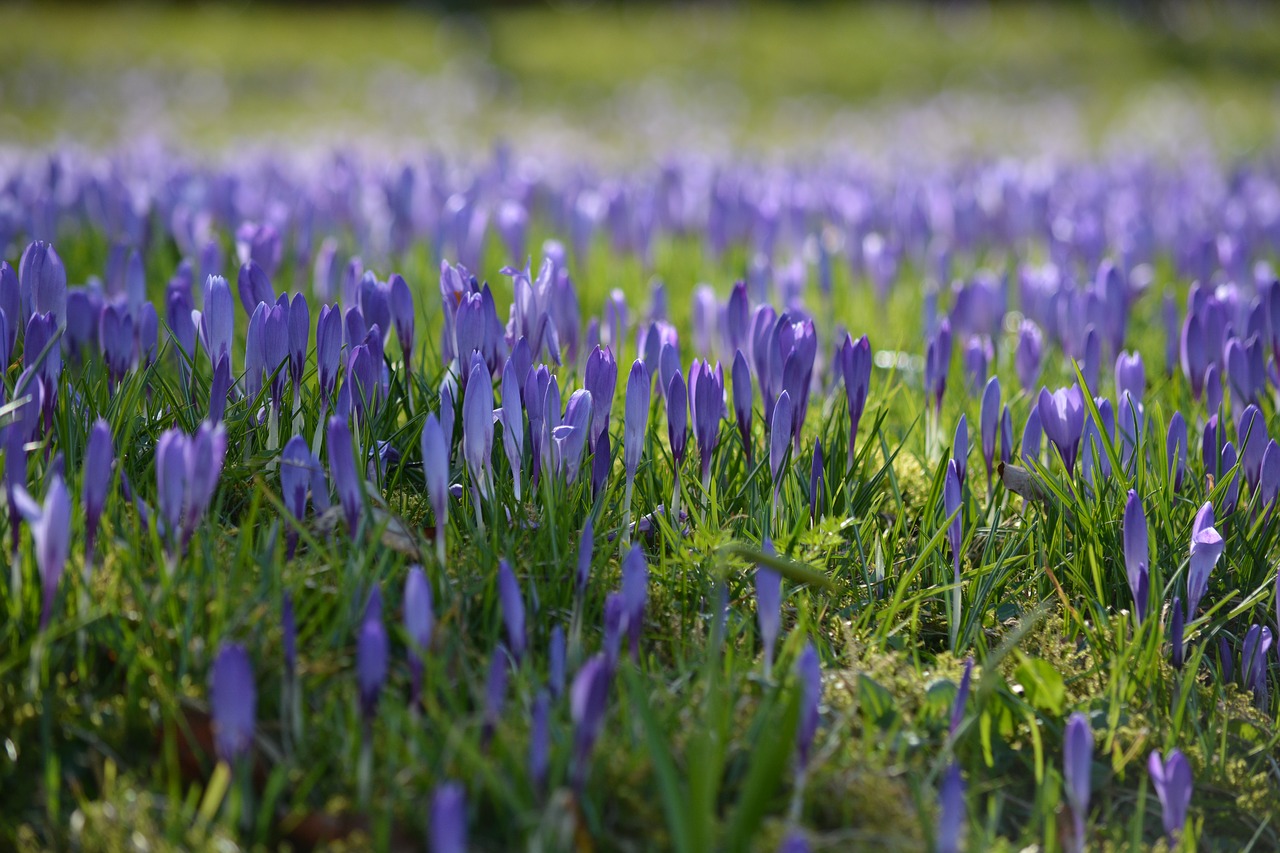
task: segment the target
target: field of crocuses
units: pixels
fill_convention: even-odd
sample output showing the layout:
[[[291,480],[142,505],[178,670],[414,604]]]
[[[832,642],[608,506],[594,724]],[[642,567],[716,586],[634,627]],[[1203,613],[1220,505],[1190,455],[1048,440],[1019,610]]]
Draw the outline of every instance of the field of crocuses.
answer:
[[[886,136],[847,141],[838,124],[770,154],[642,140],[622,155],[596,157],[530,121],[491,146],[481,126],[526,116],[497,94],[479,113],[348,144],[167,144],[142,136],[111,148],[25,141],[0,153],[0,764],[0,850],[158,851],[311,850],[468,851],[1271,850],[1280,842],[1280,216],[1280,160],[1263,148],[1228,149],[1190,134],[1171,145],[1065,146],[1047,108],[1014,132],[1011,114],[963,98],[895,111]],[[28,55],[52,47],[17,38],[20,62],[0,68],[0,91],[56,116],[47,100],[111,87]],[[696,136],[695,110],[606,108],[646,133]],[[976,124],[1038,153],[958,148],[937,139]],[[126,80],[176,102],[198,88],[151,68]],[[456,69],[396,91],[453,90],[485,73]],[[256,57],[236,67],[235,99],[258,84]],[[792,55],[778,73],[803,80],[806,65]],[[210,42],[233,32],[214,14]],[[1016,68],[1016,39],[997,54]],[[304,73],[276,82],[296,95]],[[492,62],[521,61],[498,44]]]

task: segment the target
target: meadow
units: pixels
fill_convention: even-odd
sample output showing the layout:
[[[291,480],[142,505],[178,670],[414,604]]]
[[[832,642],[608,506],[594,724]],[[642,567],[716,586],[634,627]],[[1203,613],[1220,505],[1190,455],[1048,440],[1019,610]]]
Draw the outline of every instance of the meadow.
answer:
[[[4,484],[0,522],[0,848],[22,850],[847,850],[1267,850],[1280,845],[1277,537],[1280,188],[1267,27],[1198,30],[1196,45],[1233,63],[1183,52],[1184,38],[1057,6],[956,22],[874,5],[805,17],[764,5],[744,12],[500,12],[487,21],[341,12],[44,9],[0,10],[18,52],[1,73],[11,143],[0,155],[0,447]],[[956,90],[976,114],[910,105],[892,127],[964,128],[962,151],[914,138],[889,151],[802,130],[768,144],[741,142],[786,124],[794,90],[812,93],[806,115],[883,89],[893,101]],[[628,26],[642,47],[671,33],[668,79],[735,90],[749,108],[711,122],[709,146],[624,140],[628,117],[687,123],[686,107],[600,99],[665,64],[623,37]],[[396,96],[481,79],[482,109],[395,121],[338,80],[380,71],[351,59],[378,54],[417,74]],[[1182,101],[1224,120],[1201,133],[1139,144],[1122,118],[1175,77]],[[1068,108],[1072,147],[1017,115],[1025,101],[1062,86],[1087,95]],[[119,74],[162,92],[156,115],[123,119],[100,101]],[[582,122],[594,160],[555,134],[512,132],[538,112]],[[203,115],[194,89],[157,82],[206,63],[228,107]],[[253,140],[251,128],[283,134],[320,116],[344,127],[345,139]],[[892,46],[833,73],[846,31]],[[1021,79],[1022,94],[1000,87],[997,107],[972,95],[992,74]],[[487,46],[482,69],[452,65],[465,36]],[[298,102],[307,91],[353,91],[351,104]],[[158,114],[171,137],[128,137]],[[915,56],[920,76],[903,83],[891,69]]]

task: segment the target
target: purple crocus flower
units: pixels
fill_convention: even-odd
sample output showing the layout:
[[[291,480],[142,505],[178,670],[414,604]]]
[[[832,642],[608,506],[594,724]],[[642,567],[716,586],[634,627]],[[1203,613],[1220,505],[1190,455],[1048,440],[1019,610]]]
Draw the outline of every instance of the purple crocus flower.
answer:
[[[21,316],[23,312],[21,290],[17,274],[7,262],[0,260],[0,313],[6,317],[6,323],[0,336],[0,356],[6,365],[12,358]]]
[[[943,496],[944,510],[948,519],[948,538],[952,550],[954,573],[953,606],[951,636],[953,650],[958,648],[958,632],[960,624],[961,582],[963,531],[961,482],[955,460],[948,461],[944,482]]]
[[[471,477],[472,491],[478,526],[483,528],[480,506],[481,499],[491,496],[492,471],[493,419],[494,401],[490,378],[481,359],[472,362],[463,400],[463,452]]]
[[[1140,499],[1135,490],[1129,490],[1126,503],[1123,524],[1123,544],[1126,569],[1130,590],[1134,600],[1135,609],[1139,622],[1145,619],[1149,602],[1149,559],[1148,536],[1145,515]]]
[[[1095,389],[1099,387],[1099,377],[1101,366],[1101,341],[1096,329],[1093,325],[1089,325],[1086,330],[1082,351],[1078,360],[1079,367],[1086,389]]]
[[[482,745],[487,745],[495,732],[502,717],[506,699],[509,677],[509,666],[510,656],[507,650],[499,643],[491,657],[485,684],[483,727],[481,737]]]
[[[773,484],[773,507],[776,514],[785,461],[789,448],[790,426],[792,419],[792,405],[789,393],[785,389],[775,402],[770,433],[770,467]]]
[[[1001,419],[1000,438],[1000,459],[1002,463],[1008,464],[1012,460],[1013,437],[1011,414],[1010,410],[1007,404],[1003,408]]]
[[[18,274],[20,291],[23,303],[32,314],[53,314],[56,326],[65,325],[67,289],[65,267],[51,243],[37,241],[28,245],[20,260]]]
[[[1015,367],[1023,390],[1029,392],[1034,388],[1040,376],[1043,353],[1043,338],[1039,327],[1031,320],[1024,320],[1020,328],[1018,341],[1015,352]]]
[[[352,434],[345,419],[336,416],[329,419],[327,430],[327,441],[330,479],[342,506],[350,536],[355,536],[360,522],[364,504],[364,485],[355,461]]]
[[[467,835],[467,810],[465,790],[461,784],[454,782],[447,782],[438,786],[433,793],[430,811],[429,835],[431,853],[467,853],[468,848]]]
[[[823,502],[825,483],[824,465],[821,440],[816,438],[811,464],[811,470],[809,482],[809,495],[811,524],[817,521],[819,507]]]
[[[677,494],[679,489],[679,471],[683,464],[687,445],[688,429],[688,401],[686,388],[682,376],[677,372],[671,379],[670,386],[665,392],[667,407],[668,433],[669,444],[674,462]]]
[[[1091,789],[1091,772],[1093,745],[1093,734],[1088,718],[1083,713],[1077,712],[1071,715],[1065,728],[1063,770],[1067,800],[1071,810],[1073,822],[1073,846],[1076,851],[1083,851],[1085,847],[1085,828]]]
[[[1205,333],[1201,320],[1189,307],[1182,328],[1180,343],[1180,361],[1183,372],[1190,383],[1194,398],[1199,401],[1204,385],[1204,378],[1211,359],[1205,339]]]
[[[1263,457],[1259,476],[1258,491],[1261,507],[1269,512],[1280,493],[1280,445],[1273,439],[1268,441]]]
[[[1241,674],[1245,689],[1250,690],[1254,695],[1255,706],[1264,709],[1269,707],[1269,693],[1267,679],[1267,668],[1268,656],[1273,640],[1272,632],[1265,626],[1254,624],[1247,630],[1242,649]]]
[[[497,581],[497,588],[501,611],[513,657],[517,664],[523,658],[526,642],[525,615],[525,607],[518,581],[506,558],[500,560]]]
[[[949,321],[943,320],[936,334],[929,339],[926,354],[924,377],[926,395],[932,403],[935,414],[940,412],[951,360],[951,334]]]
[[[210,671],[209,700],[215,748],[219,760],[232,765],[251,752],[254,734],[256,711],[256,691],[251,663],[248,654],[240,644],[223,643]]]
[[[109,390],[113,390],[127,373],[132,365],[134,332],[132,319],[123,305],[108,304],[102,311],[99,317],[99,341],[108,374]],[[29,340],[25,346],[32,347]]]
[[[301,522],[305,516],[308,491],[312,490],[320,496],[321,509],[327,508],[328,501],[327,488],[324,483],[322,468],[311,452],[306,440],[300,436],[295,436],[286,443],[280,457],[280,475],[282,499],[286,508],[296,521]],[[291,526],[287,535],[287,556],[291,559],[297,544],[298,532]]]
[[[1268,440],[1267,430],[1265,420],[1256,406],[1250,405],[1245,408],[1237,425],[1237,432],[1240,450],[1240,456],[1246,480],[1251,489],[1257,487],[1260,479],[1263,458]]]
[[[380,589],[375,584],[368,598],[362,622],[357,634],[356,655],[357,678],[361,711],[367,725],[371,722],[375,714],[380,693],[386,680],[388,671],[389,643],[382,617],[382,605]]]
[[[192,312],[193,323],[200,329],[200,338],[210,356],[211,366],[215,366],[220,358],[224,356],[230,358],[234,332],[234,305],[229,287],[225,279],[216,275],[211,275],[205,282],[203,312]]]
[[[965,817],[965,786],[959,764],[953,761],[944,772],[939,791],[939,812],[935,850],[939,853],[955,853],[959,850]]]
[[[739,434],[742,440],[748,464],[750,466],[753,457],[751,435],[753,412],[752,404],[753,394],[753,386],[751,374],[745,355],[740,349],[735,351],[734,361],[731,370],[731,379],[734,411]]]
[[[247,316],[252,315],[259,303],[272,304],[275,300],[275,293],[265,271],[255,261],[249,261],[240,267],[237,282],[237,288],[241,303]]]
[[[1224,515],[1233,512],[1237,507],[1240,485],[1240,478],[1239,471],[1235,470],[1238,462],[1237,452],[1233,443],[1227,442],[1222,449],[1218,466],[1221,477],[1228,480],[1228,486],[1222,502],[1222,511]]]
[[[797,744],[796,749],[798,773],[803,776],[808,767],[812,748],[820,721],[820,706],[823,691],[821,665],[816,650],[811,642],[807,642],[796,662],[796,674],[801,692],[799,723],[797,729]]]
[[[1186,421],[1179,411],[1175,411],[1170,420],[1168,428],[1166,443],[1166,453],[1168,461],[1169,474],[1175,492],[1180,490],[1185,476],[1188,440]]]
[[[1047,389],[1041,389],[1037,409],[1041,426],[1044,432],[1059,451],[1069,475],[1073,473],[1084,426],[1083,394],[1077,385],[1050,393]]]
[[[420,704],[424,655],[430,645],[434,626],[434,614],[431,587],[421,567],[416,565],[411,567],[405,582],[403,609],[405,629],[409,639],[409,654],[412,682],[412,705]]]
[[[411,363],[415,342],[415,312],[412,294],[409,287],[402,276],[393,273],[388,280],[388,294],[390,314],[405,364]]]
[[[956,427],[952,447],[952,460],[954,461],[961,486],[965,485],[967,470],[967,461],[969,453],[969,434],[965,415],[961,414]]]
[[[579,542],[575,587],[579,596],[584,593],[588,582],[593,555],[594,543],[594,524],[592,515],[588,515],[584,523]]]
[[[336,306],[323,305],[320,309],[316,330],[316,355],[318,383],[323,405],[327,410],[332,395],[336,387],[338,371],[341,363],[342,331],[342,319],[340,309]]]
[[[762,564],[756,567],[755,579],[756,611],[764,657],[764,672],[766,680],[770,677],[774,656],[774,648],[781,629],[781,575],[770,568]],[[766,537],[762,543],[762,550],[769,554],[775,553],[772,542]]]
[[[1176,748],[1166,752],[1166,756],[1163,760],[1158,751],[1152,751],[1148,764],[1149,774],[1162,808],[1164,830],[1170,841],[1174,841],[1185,825],[1193,787],[1193,780],[1189,763],[1184,755]]]
[[[1221,411],[1223,403],[1223,391],[1219,368],[1216,363],[1210,363],[1204,374],[1203,387],[1207,410],[1213,412]]]
[[[591,394],[593,411],[589,439],[590,448],[594,451],[601,434],[608,431],[617,381],[617,364],[610,349],[596,346],[587,358],[584,373],[584,386]]]
[[[1001,390],[998,377],[992,376],[987,382],[982,396],[980,414],[980,441],[987,474],[988,491],[990,491],[994,467],[993,463],[996,447],[997,428],[999,424],[1001,401]]]
[[[85,515],[85,534],[86,572],[92,559],[99,521],[112,485],[114,458],[114,451],[110,427],[105,420],[98,418],[90,430],[82,470],[82,508]]]
[[[850,425],[847,462],[847,468],[851,470],[855,455],[856,437],[869,392],[872,361],[869,339],[864,335],[855,342],[847,334],[838,354],[838,362],[846,393]]]
[[[215,426],[206,422],[190,437],[177,428],[162,433],[157,443],[156,460],[159,513],[172,554],[179,547],[185,547],[211,502],[222,471],[226,447],[226,433],[221,423]]]
[[[612,673],[612,668],[604,653],[599,653],[586,661],[575,676],[570,689],[570,713],[574,728],[574,746],[571,776],[574,787],[581,790],[587,779],[591,755],[601,730],[608,707],[608,694]]]
[[[963,363],[967,387],[971,395],[977,395],[987,382],[989,364],[993,357],[993,351],[990,341],[984,337],[975,335],[970,337],[966,345],[963,355]]]
[[[648,565],[643,553],[638,545],[633,545],[622,562],[621,573],[621,591],[624,608],[624,625],[626,629],[633,659],[638,660],[639,652],[639,642],[643,626],[647,597],[649,573]]]
[[[608,432],[603,432],[592,455],[591,492],[593,499],[598,496],[607,484],[608,478],[612,471],[613,463],[611,444]]]
[[[635,476],[643,450],[650,407],[650,378],[642,361],[637,360],[633,363],[628,379],[625,406],[623,444],[626,479],[623,514],[623,545],[629,535],[630,508]]]
[[[810,846],[805,836],[797,831],[793,831],[784,837],[777,850],[777,853],[810,853]]]
[[[432,505],[436,531],[437,555],[441,564],[444,565],[444,539],[448,513],[450,467],[446,439],[439,421],[433,412],[427,414],[420,439],[425,485]]]
[[[703,488],[709,485],[713,455],[719,441],[719,426],[724,417],[724,382],[722,366],[717,362],[713,370],[709,363],[695,360],[690,369],[688,391],[694,434],[699,450]],[[807,396],[808,380],[807,373],[803,383],[804,390],[803,395]],[[798,449],[798,434],[793,424],[793,432],[796,436]]]
[[[44,631],[49,623],[58,586],[69,554],[71,509],[70,496],[61,475],[52,474],[42,506],[20,486],[16,487],[11,495],[19,511],[30,527],[42,589],[42,604],[39,630]]]
[[[664,344],[658,362],[657,371],[658,389],[664,400],[673,377],[681,372],[681,359],[678,351],[672,344]]]
[[[1115,371],[1116,397],[1120,399],[1126,391],[1137,401],[1142,401],[1145,388],[1145,370],[1143,360],[1140,354],[1136,353],[1123,352],[1116,358]]]
[[[521,472],[523,459],[525,426],[523,409],[521,404],[520,381],[517,375],[518,369],[509,357],[503,369],[502,380],[502,407],[497,414],[503,424],[503,444],[513,479],[514,494],[518,503],[521,499]]]

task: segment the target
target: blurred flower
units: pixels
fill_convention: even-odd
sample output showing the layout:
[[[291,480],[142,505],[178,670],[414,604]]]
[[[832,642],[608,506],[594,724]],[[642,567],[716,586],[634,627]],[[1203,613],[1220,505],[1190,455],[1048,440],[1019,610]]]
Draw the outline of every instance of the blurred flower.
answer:
[[[1149,757],[1148,768],[1150,777],[1163,810],[1163,824],[1166,835],[1171,842],[1175,841],[1185,825],[1193,787],[1192,773],[1188,761],[1177,748],[1166,752],[1166,757],[1162,759],[1158,751],[1153,751]]]
[[[1124,512],[1123,527],[1123,537],[1124,557],[1130,590],[1133,597],[1135,609],[1139,622],[1145,619],[1149,603],[1149,565],[1148,536],[1145,516],[1141,502],[1135,490],[1129,490]]]
[[[256,710],[256,690],[249,656],[241,645],[233,643],[222,643],[210,673],[209,700],[215,747],[219,760],[233,765],[251,751],[254,734]]]

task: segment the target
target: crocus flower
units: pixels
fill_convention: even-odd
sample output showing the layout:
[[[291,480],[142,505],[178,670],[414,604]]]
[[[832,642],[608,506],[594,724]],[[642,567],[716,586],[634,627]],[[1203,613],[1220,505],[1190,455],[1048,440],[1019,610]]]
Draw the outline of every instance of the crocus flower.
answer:
[[[982,451],[986,468],[988,490],[990,492],[996,446],[997,428],[999,424],[1001,401],[1001,390],[998,378],[993,375],[987,382],[982,396],[980,414],[980,438]],[[957,426],[957,444],[959,431]]]
[[[316,357],[318,384],[324,408],[328,408],[331,397],[336,387],[342,343],[342,323],[341,312],[337,306],[324,305],[320,308],[316,331]]]
[[[390,313],[405,364],[409,364],[412,358],[415,338],[415,312],[411,290],[401,275],[392,273],[388,281],[388,292]]]
[[[1030,320],[1024,320],[1019,331],[1019,337],[1015,352],[1015,367],[1023,390],[1029,392],[1035,387],[1040,375],[1043,350],[1043,340],[1039,327]]]
[[[464,391],[463,410],[463,452],[471,477],[472,493],[478,525],[483,530],[483,522],[480,507],[481,498],[488,498],[491,494],[491,458],[493,439],[493,393],[489,377],[481,361],[475,360],[470,369],[470,378]]]
[[[523,658],[526,641],[525,616],[525,607],[518,581],[506,559],[500,559],[497,580],[497,587],[501,611],[513,657],[517,663]]]
[[[1011,414],[1010,410],[1007,404],[1003,408],[1001,417],[1000,438],[1000,461],[1006,464],[1012,459],[1013,438]]]
[[[865,335],[854,342],[847,333],[838,355],[839,365],[846,392],[850,424],[847,467],[851,469],[855,455],[856,436],[869,392],[872,359],[869,339]]]
[[[420,700],[423,663],[423,657],[430,644],[434,626],[434,614],[431,587],[421,567],[416,565],[411,567],[405,583],[403,608],[405,629],[410,641],[409,654],[412,679],[412,704],[417,705]]]
[[[1148,764],[1149,774],[1162,808],[1164,830],[1170,841],[1174,841],[1185,825],[1193,787],[1193,780],[1189,763],[1184,755],[1176,748],[1166,753],[1166,757],[1162,759],[1158,751],[1152,751]]]
[[[809,853],[811,848],[805,836],[797,831],[793,831],[784,837],[777,850],[777,853]]]
[[[1123,352],[1116,357],[1115,372],[1116,396],[1119,400],[1127,391],[1137,401],[1142,401],[1145,388],[1145,369],[1141,355],[1137,353]]]
[[[668,437],[676,472],[677,486],[678,491],[679,470],[683,463],[687,444],[688,428],[688,399],[684,380],[680,374],[676,373],[671,378],[670,386],[665,392],[667,403]]]
[[[82,508],[85,515],[86,545],[86,571],[93,554],[100,517],[112,485],[114,454],[111,430],[106,421],[99,418],[90,430],[82,471]]]
[[[492,655],[485,684],[484,707],[484,719],[482,733],[482,744],[486,745],[492,737],[501,719],[505,704],[509,677],[509,653],[500,643]]]
[[[952,460],[954,461],[961,486],[965,483],[967,471],[967,462],[969,451],[969,435],[966,416],[961,414],[956,427],[952,447]]]
[[[223,643],[210,672],[209,699],[215,749],[219,760],[233,765],[250,752],[254,734],[256,710],[256,691],[251,663],[248,654],[240,644]]]
[[[1180,360],[1183,372],[1190,383],[1194,398],[1199,401],[1203,388],[1204,378],[1210,359],[1205,340],[1205,334],[1200,318],[1189,308],[1183,323],[1180,344]]]
[[[454,782],[447,782],[438,786],[433,793],[430,811],[429,835],[431,853],[467,853],[468,848],[467,835],[467,808],[465,791],[461,784]]]
[[[623,445],[626,480],[623,514],[623,539],[625,544],[630,518],[630,507],[635,475],[643,450],[650,405],[650,379],[642,361],[637,360],[633,363],[628,379],[625,405]]]
[[[1186,421],[1179,411],[1175,411],[1170,420],[1166,440],[1166,453],[1168,461],[1169,475],[1175,492],[1180,490],[1185,474],[1188,441]]]
[[[1047,389],[1042,389],[1039,396],[1037,410],[1043,431],[1059,451],[1069,475],[1073,473],[1084,426],[1084,415],[1083,396],[1079,387],[1073,386],[1050,393]]]
[[[375,714],[380,692],[387,678],[389,650],[389,641],[383,624],[381,594],[379,588],[375,585],[368,598],[362,622],[357,634],[356,657],[357,678],[361,711],[366,723],[371,722]]]
[[[211,366],[215,366],[222,356],[230,357],[234,331],[234,305],[229,288],[225,279],[217,275],[210,275],[206,281],[204,292],[203,312],[193,312],[192,317],[195,324],[200,330],[200,336],[207,352],[209,353]]]
[[[1084,382],[1085,389],[1094,389],[1098,388],[1101,363],[1101,345],[1100,338],[1094,325],[1089,325],[1086,330],[1084,342],[1078,363]]]
[[[1090,796],[1093,735],[1088,718],[1083,713],[1075,712],[1068,719],[1064,735],[1063,775],[1066,787],[1066,797],[1072,813],[1074,850],[1083,851],[1085,847],[1085,827]]]
[[[1144,511],[1136,491],[1129,490],[1124,513],[1123,530],[1124,557],[1130,590],[1134,599],[1135,609],[1140,623],[1145,617],[1149,601],[1149,561],[1148,536]]]
[[[764,672],[766,680],[770,677],[774,655],[774,648],[781,629],[781,575],[770,568],[762,564],[757,566],[755,576],[756,610],[764,656]],[[762,549],[765,553],[774,554],[773,543],[766,537],[762,543]]]
[[[796,674],[801,692],[800,715],[797,731],[797,765],[799,774],[803,776],[808,766],[812,748],[820,721],[820,705],[822,697],[822,678],[821,665],[816,651],[811,642],[807,642],[796,663]]]
[[[20,260],[18,274],[20,290],[23,302],[33,314],[52,314],[57,327],[65,324],[67,289],[65,267],[51,243],[37,241],[28,245]]]
[[[449,464],[446,440],[440,422],[433,413],[428,413],[420,438],[425,483],[435,519],[437,554],[440,564],[444,565],[444,537],[447,524],[449,493]]]
[[[1228,480],[1228,486],[1222,502],[1222,510],[1224,514],[1229,514],[1235,510],[1238,502],[1240,483],[1239,471],[1235,470],[1239,460],[1233,443],[1228,442],[1223,445],[1218,466],[1221,477]]]
[[[1254,624],[1247,630],[1242,649],[1241,670],[1242,680],[1245,688],[1253,693],[1256,706],[1263,709],[1269,708],[1269,693],[1267,679],[1268,656],[1273,640],[1272,632],[1265,626]]]
[[[591,493],[594,500],[607,484],[608,478],[612,471],[613,461],[611,444],[609,434],[607,432],[602,433],[592,456],[591,486]]]
[[[816,438],[811,464],[811,470],[809,482],[809,491],[810,513],[811,522],[816,522],[819,507],[822,502],[824,490],[824,467],[821,440]]]
[[[1203,383],[1207,411],[1217,412],[1222,409],[1223,397],[1223,391],[1219,368],[1216,363],[1210,363],[1205,371]]]
[[[957,647],[960,618],[962,545],[963,541],[961,484],[955,460],[949,460],[945,476],[943,495],[945,512],[948,519],[948,538],[952,550],[954,571],[953,608],[951,637],[953,649]]]
[[[936,334],[929,339],[926,353],[924,382],[927,396],[932,403],[935,414],[940,412],[942,401],[945,391],[951,356],[951,335],[949,321],[943,320]]]
[[[1029,464],[1033,461],[1038,462],[1041,456],[1042,435],[1041,422],[1038,408],[1033,407],[1029,412],[1025,423],[1020,446],[1021,457]]]
[[[61,476],[54,474],[47,489],[43,505],[39,504],[20,486],[15,489],[11,496],[31,530],[37,566],[40,574],[42,591],[42,605],[39,630],[46,630],[50,619],[57,590],[69,554],[71,503],[70,497]]]
[[[206,422],[190,437],[177,428],[162,433],[157,443],[156,462],[159,512],[172,553],[178,546],[185,547],[210,504],[220,477],[226,449],[226,432],[221,424],[214,426]]]
[[[280,475],[282,499],[286,508],[296,521],[301,522],[305,516],[308,491],[313,489],[321,511],[328,507],[328,494],[320,464],[313,456],[305,439],[295,435],[285,446],[280,459]],[[297,530],[290,526],[287,536],[287,556],[292,559],[298,536]]]
[[[622,600],[625,608],[624,621],[628,636],[633,659],[638,659],[639,651],[639,642],[642,631],[646,604],[649,574],[648,565],[643,553],[638,545],[633,545],[622,562],[621,573],[621,586]]]
[[[612,678],[612,668],[604,654],[600,653],[588,659],[575,676],[570,689],[570,713],[574,728],[574,746],[571,776],[573,785],[580,790],[586,782],[591,755],[603,724],[608,704],[609,684]]]
[[[792,405],[789,393],[785,389],[775,402],[770,433],[770,466],[773,483],[773,508],[776,515],[780,489],[784,472],[784,465],[789,447],[790,427],[792,419]]]
[[[596,346],[587,358],[584,373],[583,387],[592,393],[593,411],[589,439],[590,447],[594,450],[601,434],[608,431],[617,381],[617,364],[610,349]]]
[[[524,415],[521,403],[520,384],[517,374],[517,369],[509,357],[503,369],[502,382],[502,407],[497,414],[503,425],[503,440],[504,448],[513,477],[514,493],[517,502],[521,501],[521,472],[523,456],[524,422]]]
[[[955,853],[959,850],[965,817],[965,785],[958,762],[952,762],[944,772],[939,791],[939,814],[937,827],[936,850],[940,853]]]
[[[359,526],[364,504],[364,485],[355,461],[352,434],[345,419],[337,416],[328,419],[327,440],[330,479],[339,499],[348,525],[349,534],[354,537]]]
[[[256,262],[250,261],[240,267],[237,282],[237,288],[241,303],[247,316],[252,315],[260,303],[270,304],[275,301],[274,291],[265,271]]]
[[[713,369],[709,363],[695,360],[691,366],[688,390],[693,430],[700,454],[702,482],[705,489],[709,484],[714,449],[718,446],[720,424],[724,417],[724,381],[722,367],[718,362]],[[807,374],[803,384],[807,396],[808,381]],[[798,448],[798,432],[796,435]]]
[[[753,457],[751,437],[751,430],[753,415],[752,401],[753,395],[753,387],[751,373],[744,353],[740,349],[735,351],[735,355],[731,373],[732,392],[735,418],[749,466]]]
[[[963,355],[963,363],[967,387],[971,395],[977,395],[984,386],[988,378],[988,367],[993,355],[991,344],[985,337],[975,335],[970,337],[965,347]]]
[[[1241,461],[1246,481],[1252,490],[1259,484],[1263,458],[1268,440],[1267,430],[1265,420],[1256,406],[1250,405],[1245,408],[1237,425]]]

